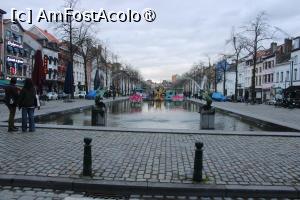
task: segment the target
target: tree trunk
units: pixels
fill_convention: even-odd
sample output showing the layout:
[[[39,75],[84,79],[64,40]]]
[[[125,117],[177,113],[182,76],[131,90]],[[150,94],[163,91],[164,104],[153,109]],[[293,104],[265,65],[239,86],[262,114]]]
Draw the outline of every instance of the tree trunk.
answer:
[[[257,41],[256,44],[254,46],[253,64],[252,74],[251,85],[251,103],[254,104],[255,104],[256,99],[255,84],[256,67],[257,51]]]
[[[238,88],[237,90],[238,82],[238,67],[239,57],[238,53],[236,57],[236,61],[235,76],[235,88],[234,101],[237,102]]]
[[[214,73],[214,89],[216,93],[217,91],[217,70],[215,66]]]
[[[73,69],[73,70],[72,70],[74,74],[73,57],[73,44],[72,31],[73,33],[72,27],[73,29],[72,25],[72,21],[70,21],[69,26],[70,30],[69,35],[69,46],[70,50],[69,48],[70,52],[70,63]],[[74,88],[73,90],[74,82],[73,83],[71,92],[71,97],[73,100],[74,96]],[[73,80],[74,81],[74,77]]]
[[[223,78],[224,76],[223,85],[223,95],[226,96],[226,70],[224,70],[224,73]],[[225,69],[226,69],[226,68],[225,67]]]
[[[85,57],[84,59],[84,66],[85,80],[85,86],[86,94],[87,94],[89,90],[88,89],[88,85],[87,70],[87,62]]]

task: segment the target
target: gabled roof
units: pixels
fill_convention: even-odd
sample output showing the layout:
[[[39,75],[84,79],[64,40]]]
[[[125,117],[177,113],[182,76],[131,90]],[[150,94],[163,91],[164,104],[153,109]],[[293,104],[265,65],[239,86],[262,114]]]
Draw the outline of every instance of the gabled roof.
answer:
[[[5,11],[1,9],[0,10],[0,14],[6,14],[6,11]]]
[[[24,32],[32,38],[32,39],[37,40],[39,39],[39,37],[33,33],[29,31]]]
[[[26,31],[19,22],[17,19],[16,22],[12,22],[11,20],[12,19],[3,19],[3,23],[6,24],[11,22],[11,23],[16,24],[20,27],[23,32],[25,32]]]
[[[40,31],[43,36],[44,34],[44,37],[48,39],[48,41],[52,42],[59,43],[59,40],[53,35],[46,30],[44,30],[40,28],[35,25],[30,29],[35,28],[39,30],[37,31]]]

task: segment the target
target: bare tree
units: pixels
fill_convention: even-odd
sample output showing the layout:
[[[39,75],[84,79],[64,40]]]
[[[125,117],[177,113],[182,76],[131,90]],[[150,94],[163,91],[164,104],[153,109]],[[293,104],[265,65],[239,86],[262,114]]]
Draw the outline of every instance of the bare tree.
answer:
[[[208,67],[206,68],[204,73],[207,77],[207,83],[208,81],[207,88],[208,86],[207,90],[209,90],[213,87],[211,86],[214,85],[214,89],[215,93],[217,90],[216,77],[216,73],[215,66],[211,64],[211,58],[207,53],[206,56],[208,60]]]
[[[78,50],[83,59],[84,68],[85,78],[85,91],[87,92],[89,91],[88,84],[88,72],[87,70],[88,66],[88,62],[92,62],[99,52],[97,50],[96,40],[90,33],[91,25],[82,23],[79,29],[78,39],[79,37],[79,39],[77,43]]]
[[[238,65],[240,60],[240,56],[244,48],[244,44],[242,36],[234,31],[234,29],[233,28],[230,39],[226,42],[231,44],[234,50],[234,54],[233,55],[235,62],[235,86],[234,101],[237,101],[238,89]]]
[[[249,52],[250,56],[252,56],[253,64],[252,74],[251,85],[251,103],[255,103],[256,94],[255,89],[255,73],[257,62],[257,52],[262,48],[263,48],[262,44],[264,41],[272,39],[275,33],[275,31],[274,30],[272,34],[271,32],[271,28],[269,24],[267,23],[266,14],[265,12],[260,12],[253,21],[252,21],[247,25],[241,28],[243,29],[242,36],[245,49]]]
[[[54,28],[60,36],[62,40],[67,42],[68,50],[69,54],[68,59],[68,61],[71,65],[73,68],[74,56],[74,52],[75,54],[74,47],[78,40],[78,27],[74,24],[76,24],[74,18],[70,16],[65,20],[63,20],[57,23],[55,23],[55,27]],[[80,0],[65,0],[64,8],[69,8],[73,10],[75,10],[76,7],[79,1]],[[72,91],[71,96],[74,97],[74,91]]]
[[[223,78],[223,95],[225,96],[227,95],[226,88],[226,73],[229,66],[228,62],[227,61],[228,59],[232,57],[232,55],[220,54],[222,55],[222,59],[217,63],[217,68],[222,72]]]

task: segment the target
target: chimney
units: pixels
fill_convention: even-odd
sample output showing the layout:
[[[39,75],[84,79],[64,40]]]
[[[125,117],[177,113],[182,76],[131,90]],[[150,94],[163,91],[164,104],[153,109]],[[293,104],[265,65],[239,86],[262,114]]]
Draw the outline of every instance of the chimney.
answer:
[[[287,37],[284,41],[284,49],[285,53],[290,53],[292,49],[292,40],[288,38]]]
[[[277,49],[277,43],[276,42],[272,42],[270,48],[273,54],[274,53],[275,53]]]

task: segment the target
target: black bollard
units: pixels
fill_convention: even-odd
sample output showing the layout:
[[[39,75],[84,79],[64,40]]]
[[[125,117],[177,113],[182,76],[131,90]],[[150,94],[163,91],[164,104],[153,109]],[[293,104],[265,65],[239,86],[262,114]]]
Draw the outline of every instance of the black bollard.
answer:
[[[196,149],[195,152],[194,169],[193,177],[193,181],[201,182],[202,181],[202,177],[203,161],[203,143],[201,142],[196,142],[195,145]]]
[[[83,176],[92,176],[92,158],[91,145],[92,139],[90,138],[84,138],[84,148],[83,165]]]

